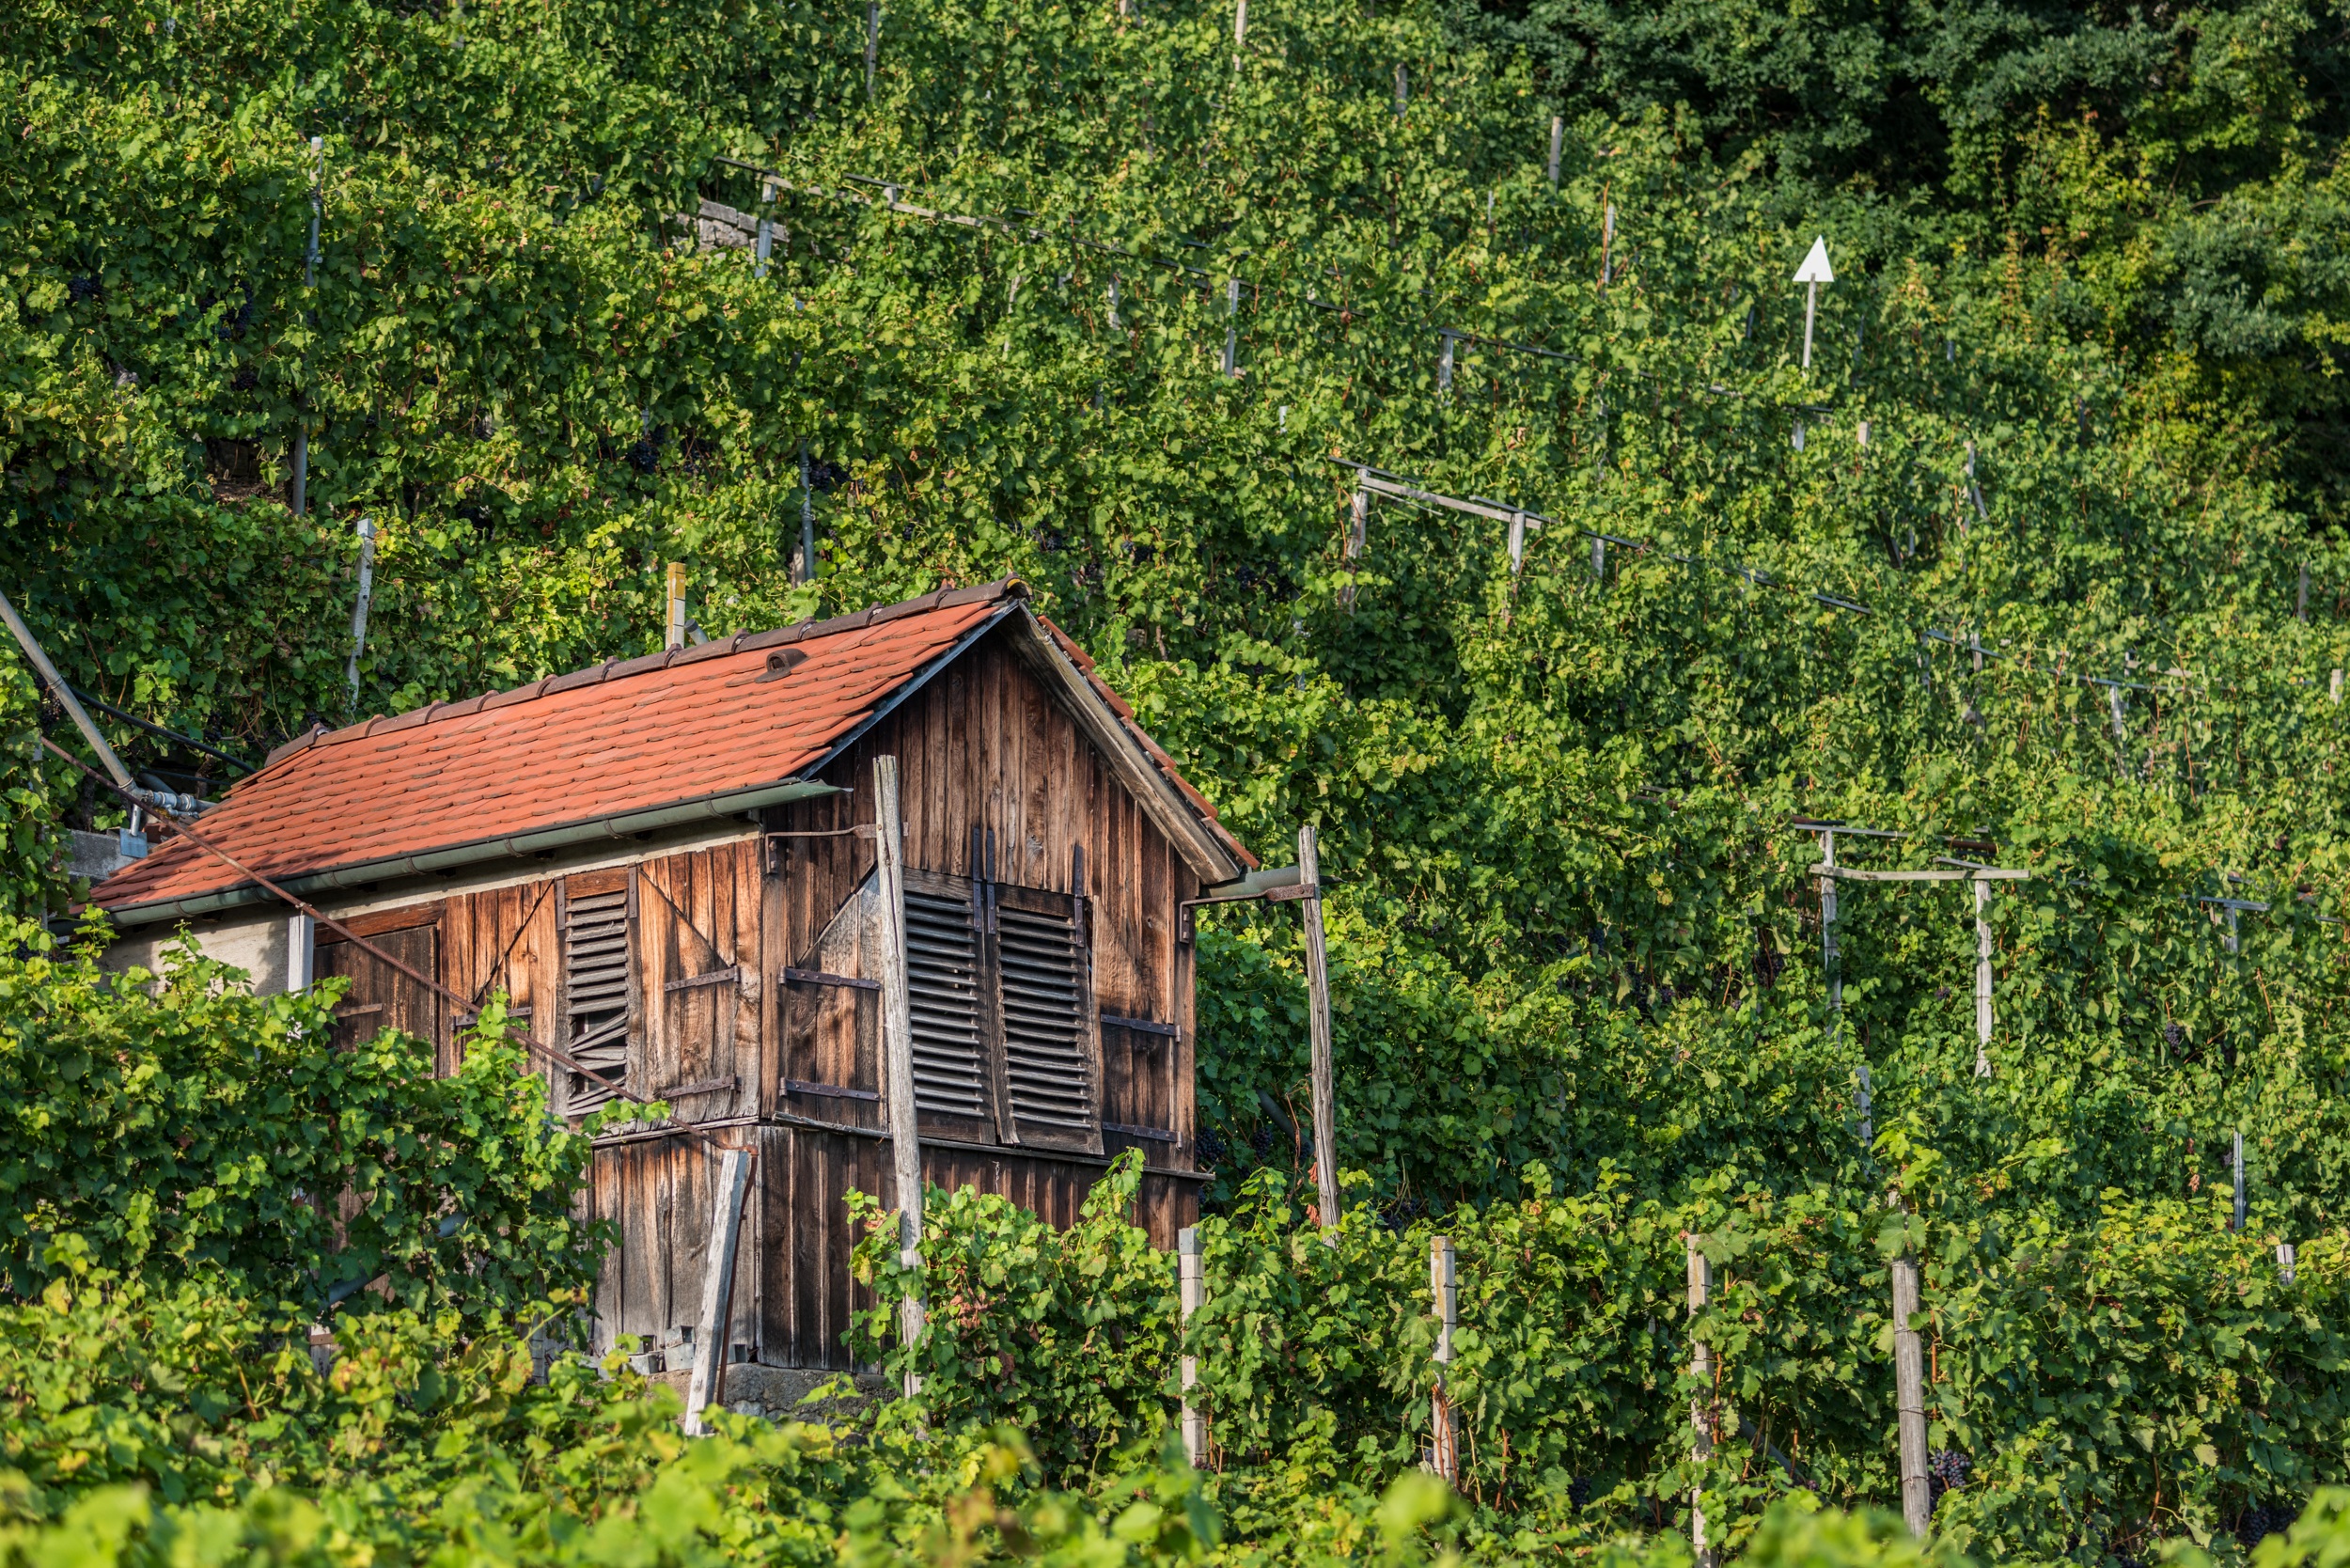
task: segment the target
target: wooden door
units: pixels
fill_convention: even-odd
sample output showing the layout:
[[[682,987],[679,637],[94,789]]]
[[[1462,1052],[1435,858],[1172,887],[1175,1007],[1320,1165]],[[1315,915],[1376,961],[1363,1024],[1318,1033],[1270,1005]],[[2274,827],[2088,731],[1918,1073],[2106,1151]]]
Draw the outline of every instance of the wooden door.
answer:
[[[385,1028],[397,1029],[425,1041],[438,1051],[443,1038],[443,1006],[437,994],[351,941],[321,932],[318,943],[315,970],[318,980],[345,975],[352,982],[335,1011],[337,1022],[332,1044],[338,1051],[370,1040]],[[422,976],[438,978],[437,927],[428,923],[364,934],[367,942]]]

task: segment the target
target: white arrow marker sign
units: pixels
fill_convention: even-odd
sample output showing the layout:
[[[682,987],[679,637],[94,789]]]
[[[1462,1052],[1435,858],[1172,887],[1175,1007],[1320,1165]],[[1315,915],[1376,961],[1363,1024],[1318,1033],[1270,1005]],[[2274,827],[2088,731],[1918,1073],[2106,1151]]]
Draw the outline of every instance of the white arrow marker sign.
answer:
[[[1808,286],[1805,335],[1802,368],[1808,372],[1811,354],[1818,290],[1821,284],[1834,282],[1834,276],[1824,236],[1817,238],[1793,280]]]

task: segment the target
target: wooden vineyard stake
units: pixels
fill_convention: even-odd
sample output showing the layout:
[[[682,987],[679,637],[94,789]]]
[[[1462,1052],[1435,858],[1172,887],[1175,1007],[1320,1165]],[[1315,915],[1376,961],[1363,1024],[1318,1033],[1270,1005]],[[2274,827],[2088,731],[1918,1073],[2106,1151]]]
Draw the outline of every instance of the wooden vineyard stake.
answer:
[[[1241,286],[1238,277],[1228,277],[1227,305],[1228,329],[1221,368],[1223,375],[1228,378],[1237,377],[1239,373],[1237,363],[1237,314]]]
[[[1233,70],[1236,74],[1243,70],[1243,54],[1247,24],[1247,0],[1235,0],[1233,33],[1234,53],[1233,57]]]
[[[1831,1039],[1841,1033],[1842,993],[1840,956],[1836,930],[1838,907],[1835,869],[1835,835],[1833,831],[1822,831],[1823,855],[1820,878],[1820,893],[1824,973],[1831,1016]]]
[[[795,586],[812,581],[814,576],[815,543],[813,534],[811,477],[807,444],[804,440],[800,447],[799,460],[801,485],[800,522],[801,527],[799,555],[793,565],[791,579]]]
[[[1436,1370],[1435,1387],[1432,1395],[1432,1431],[1431,1467],[1449,1483],[1458,1483],[1458,1464],[1454,1417],[1445,1372],[1453,1359],[1453,1340],[1457,1323],[1457,1264],[1454,1245],[1449,1236],[1436,1236],[1431,1242],[1432,1292],[1439,1322],[1437,1341],[1434,1355]]]
[[[1437,370],[1437,388],[1440,393],[1449,391],[1452,381],[1454,368],[1456,334],[1448,329],[1440,329],[1440,356]]]
[[[320,234],[322,212],[322,137],[314,136],[309,140],[314,167],[310,195],[311,212],[305,259],[305,290],[316,288],[316,274],[320,254]],[[290,486],[290,510],[296,517],[306,515],[308,460],[308,436],[306,413],[300,417],[295,432]]]
[[[1906,1252],[1890,1264],[1897,1390],[1898,1437],[1903,1512],[1905,1524],[1913,1535],[1922,1539],[1929,1531],[1933,1499],[1927,1476],[1927,1429],[1923,1405],[1923,1359],[1920,1337],[1912,1322],[1919,1312],[1919,1272],[1915,1257]]]
[[[671,651],[682,650],[685,644],[685,576],[682,563],[671,562],[667,569],[665,625],[665,650]]]
[[[1350,566],[1364,555],[1367,545],[1367,523],[1368,493],[1360,482],[1350,497],[1350,523],[1342,557]],[[1357,586],[1350,580],[1341,589],[1340,596],[1342,608],[1352,614],[1357,595]]]
[[[870,105],[873,102],[875,94],[879,36],[881,20],[881,7],[878,0],[869,0],[867,10],[867,22],[864,60],[866,95]]]
[[[2281,1242],[2277,1245],[2277,1259],[2280,1283],[2288,1287],[2295,1284],[2295,1249],[2294,1244]]]
[[[731,1288],[739,1245],[742,1219],[753,1155],[749,1150],[729,1149],[725,1152],[714,1196],[713,1231],[705,1260],[705,1282],[685,1407],[684,1429],[689,1435],[706,1435],[705,1409],[720,1401],[730,1324]]]
[[[1197,1228],[1184,1228],[1179,1232],[1178,1245],[1181,1323],[1179,1338],[1187,1338],[1190,1323],[1203,1302],[1204,1285],[1200,1247]],[[1203,1463],[1206,1450],[1205,1417],[1192,1403],[1191,1392],[1198,1380],[1198,1357],[1186,1349],[1181,1357],[1181,1386],[1183,1392],[1181,1432],[1187,1461],[1196,1467]]]
[[[1334,1079],[1331,1015],[1325,944],[1319,884],[1317,838],[1313,826],[1300,828],[1298,843],[1301,886],[1307,892],[1301,902],[1309,987],[1310,1085],[1319,1223],[1324,1229],[1338,1224],[1341,1214],[1336,1167]]]
[[[881,756],[873,763],[876,819],[877,870],[883,927],[878,947],[893,1167],[901,1228],[901,1266],[910,1270],[919,1269],[923,1216],[923,1180],[919,1147],[907,968],[899,764],[895,756]],[[908,1346],[919,1341],[926,1321],[926,1308],[918,1284],[909,1290],[901,1309],[901,1337]],[[908,1371],[904,1392],[909,1399],[920,1393],[920,1374]]]
[[[763,280],[768,274],[773,246],[773,220],[768,209],[776,197],[776,188],[774,180],[762,178],[760,183],[760,207],[756,231],[754,276]]]
[[[2236,1131],[2232,1140],[2232,1203],[2231,1231],[2240,1234],[2245,1230],[2247,1212],[2244,1141],[2242,1132]]]
[[[1991,892],[1991,879],[1979,876],[1973,879],[1977,945],[1976,1001],[1978,1049],[1974,1074],[1982,1079],[1993,1075],[1988,1047],[1993,1028],[1993,1007],[1992,934],[1988,916]]]
[[[1559,186],[1562,143],[1563,116],[1554,115],[1551,124],[1547,173],[1549,187],[1555,196]]]
[[[362,517],[356,522],[357,561],[356,590],[351,626],[352,645],[347,664],[347,712],[355,716],[359,692],[359,662],[365,648],[371,601],[376,529],[371,518]]]
[[[1699,1388],[1692,1396],[1690,1409],[1692,1463],[1700,1468],[1700,1479],[1693,1481],[1690,1493],[1691,1544],[1698,1568],[1712,1568],[1716,1558],[1708,1544],[1702,1502],[1701,1468],[1714,1451],[1710,1394],[1713,1381],[1711,1347],[1692,1334],[1690,1372]],[[1692,1321],[1709,1304],[1712,1263],[1700,1249],[1697,1234],[1684,1234],[1686,1253],[1686,1308]]]

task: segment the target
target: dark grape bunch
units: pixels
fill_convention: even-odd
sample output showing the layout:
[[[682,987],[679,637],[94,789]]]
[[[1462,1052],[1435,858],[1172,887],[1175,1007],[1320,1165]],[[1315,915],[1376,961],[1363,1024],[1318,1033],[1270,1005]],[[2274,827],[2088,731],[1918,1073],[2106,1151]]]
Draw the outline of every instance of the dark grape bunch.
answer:
[[[1973,1469],[1971,1457],[1964,1452],[1945,1449],[1934,1450],[1929,1456],[1928,1474],[1932,1499],[1937,1503],[1944,1493],[1965,1487]]]
[[[1589,1478],[1578,1476],[1571,1480],[1568,1490],[1571,1502],[1577,1510],[1587,1506],[1590,1498],[1592,1488]]]
[[[2240,1544],[2248,1551],[2268,1535],[2282,1532],[2298,1517],[2299,1510],[2289,1503],[2271,1502],[2248,1505],[2239,1517],[2233,1532]]]

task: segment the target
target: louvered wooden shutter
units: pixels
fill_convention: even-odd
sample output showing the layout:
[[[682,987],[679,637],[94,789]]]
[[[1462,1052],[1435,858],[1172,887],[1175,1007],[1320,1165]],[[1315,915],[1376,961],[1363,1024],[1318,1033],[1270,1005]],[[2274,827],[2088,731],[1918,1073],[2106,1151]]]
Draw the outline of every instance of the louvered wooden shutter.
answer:
[[[1005,903],[996,908],[997,953],[1007,1087],[1013,1117],[1020,1122],[1080,1133],[1090,1131],[1095,1105],[1088,1043],[1085,956],[1073,915],[1040,912]]]
[[[986,1065],[986,1021],[981,988],[980,947],[972,902],[908,888],[904,892],[907,949],[907,982],[911,1015],[916,1100],[920,1111],[985,1120],[989,1117]]]
[[[630,964],[627,888],[605,892],[572,895],[567,899],[564,936],[565,997],[570,1034],[566,1049],[588,1073],[571,1073],[563,1109],[568,1114],[580,1115],[612,1100],[627,1082]]]

